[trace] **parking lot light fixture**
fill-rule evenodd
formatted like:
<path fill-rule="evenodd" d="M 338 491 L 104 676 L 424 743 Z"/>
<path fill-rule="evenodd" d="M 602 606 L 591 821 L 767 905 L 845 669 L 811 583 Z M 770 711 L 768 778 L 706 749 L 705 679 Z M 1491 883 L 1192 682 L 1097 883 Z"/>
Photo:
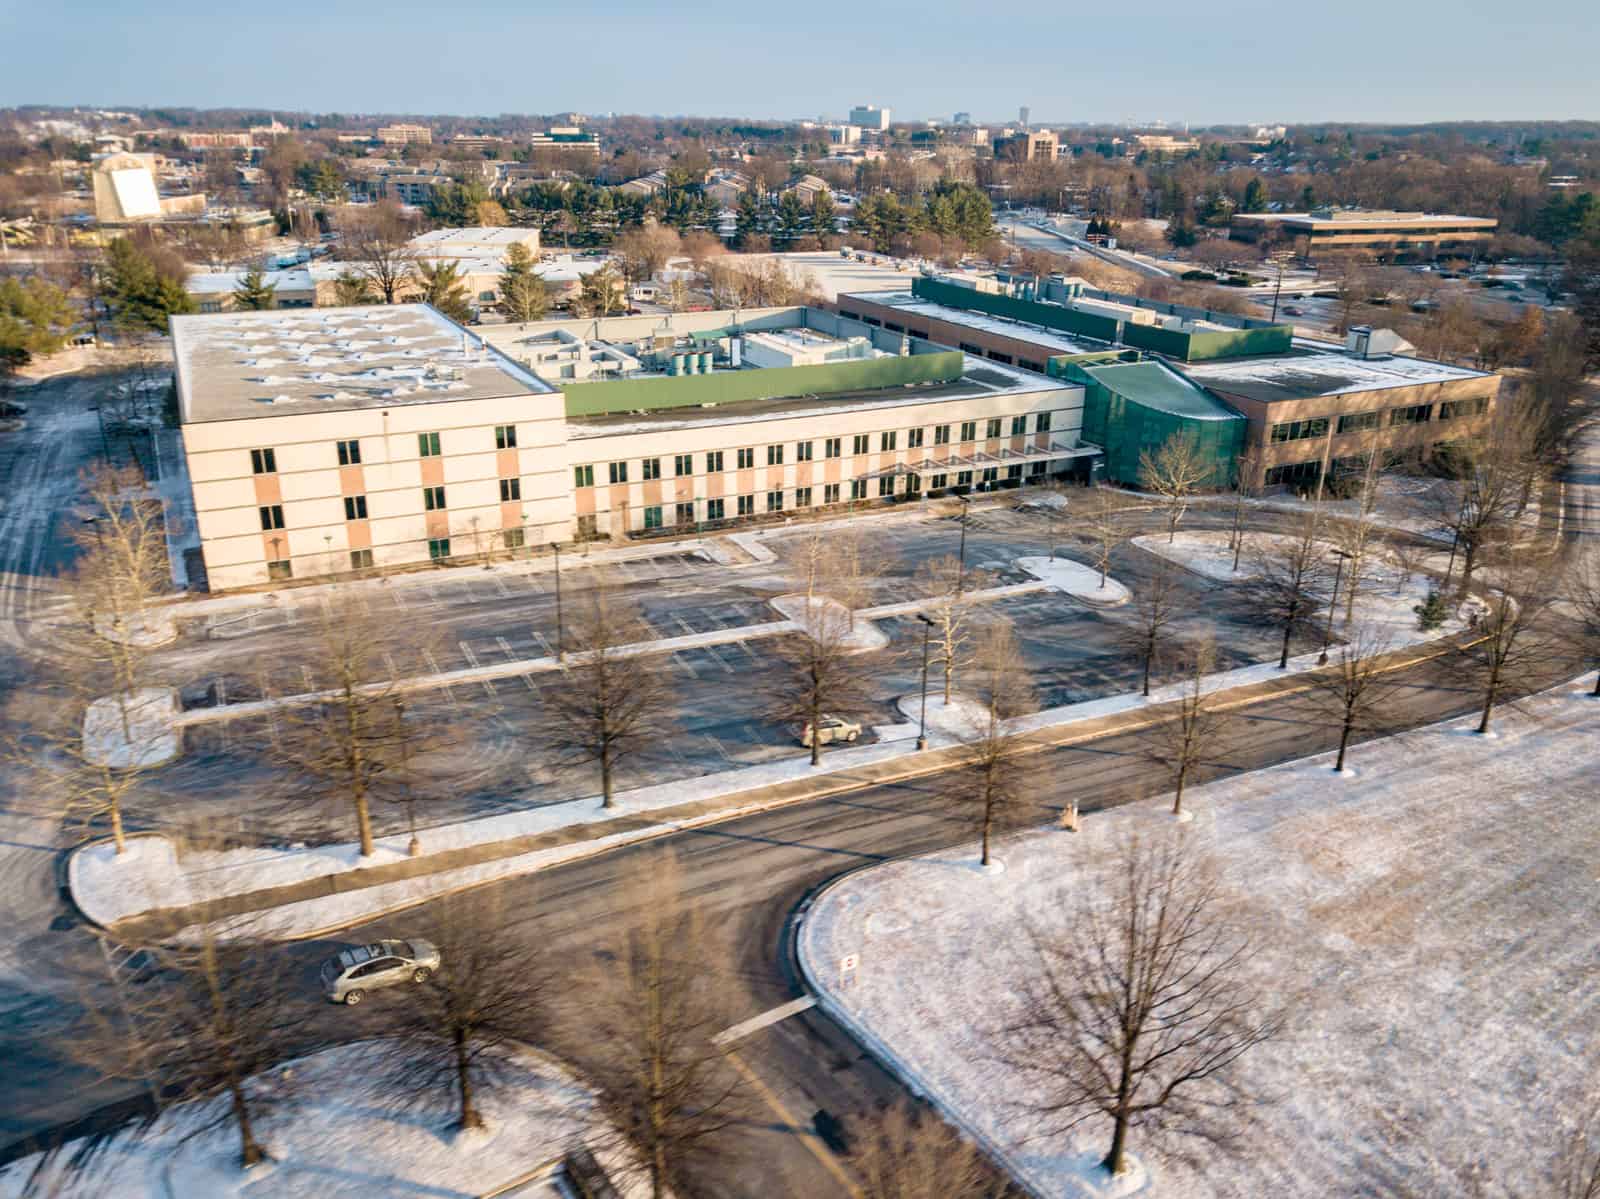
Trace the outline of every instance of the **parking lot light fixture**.
<path fill-rule="evenodd" d="M 925 750 L 928 744 L 926 718 L 927 712 L 930 637 L 935 622 L 924 613 L 919 613 L 918 618 L 924 625 L 921 678 L 920 725 L 917 747 L 919 751 Z"/>
<path fill-rule="evenodd" d="M 964 589 L 965 559 L 966 551 L 967 529 L 970 513 L 970 498 L 965 495 L 957 495 L 962 504 L 960 520 L 961 526 L 961 534 L 958 555 L 958 577 L 955 595 L 960 596 Z"/>
<path fill-rule="evenodd" d="M 1335 577 L 1332 594 L 1329 602 L 1323 646 L 1317 662 L 1318 666 L 1327 665 L 1329 658 L 1329 649 L 1331 642 L 1331 631 L 1339 594 L 1344 562 L 1353 555 L 1336 548 L 1333 552 L 1337 560 Z"/>
<path fill-rule="evenodd" d="M 554 552 L 555 574 L 555 589 L 557 628 L 557 657 L 558 663 L 564 663 L 564 628 L 561 581 L 560 560 L 560 542 L 551 543 Z"/>

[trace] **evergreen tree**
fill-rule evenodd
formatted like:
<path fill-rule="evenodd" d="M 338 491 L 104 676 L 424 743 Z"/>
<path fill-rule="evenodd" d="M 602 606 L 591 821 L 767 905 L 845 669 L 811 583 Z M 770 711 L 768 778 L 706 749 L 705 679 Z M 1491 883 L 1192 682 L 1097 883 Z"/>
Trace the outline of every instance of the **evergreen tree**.
<path fill-rule="evenodd" d="M 422 299 L 447 317 L 460 323 L 472 320 L 473 312 L 464 282 L 461 277 L 459 264 L 453 261 L 441 260 L 421 263 L 418 272 L 422 288 Z"/>
<path fill-rule="evenodd" d="M 798 194 L 793 189 L 783 193 L 778 207 L 777 218 L 777 236 L 787 248 L 800 236 L 806 227 L 807 215 L 805 207 Z"/>
<path fill-rule="evenodd" d="M 375 299 L 370 291 L 367 280 L 349 271 L 344 271 L 334 280 L 334 288 L 337 303 L 341 306 L 354 306 L 374 303 Z"/>
<path fill-rule="evenodd" d="M 65 346 L 77 312 L 68 295 L 39 276 L 33 275 L 23 280 L 10 275 L 0 279 L 0 352 L 8 352 L 17 365 L 24 365 L 32 356 L 53 353 Z"/>
<path fill-rule="evenodd" d="M 831 193 L 823 190 L 815 196 L 812 203 L 810 215 L 812 234 L 820 239 L 837 236 L 837 212 Z"/>
<path fill-rule="evenodd" d="M 252 269 L 243 276 L 238 287 L 233 291 L 233 299 L 236 308 L 242 310 L 268 310 L 276 307 L 276 284 L 266 284 L 263 272 L 258 269 Z"/>
<path fill-rule="evenodd" d="M 171 315 L 195 312 L 196 308 L 180 280 L 158 271 L 155 261 L 126 238 L 117 238 L 108 246 L 105 276 L 105 299 L 117 326 L 130 330 L 144 330 L 165 334 L 168 330 L 168 319 Z"/>
<path fill-rule="evenodd" d="M 745 245 L 751 237 L 762 232 L 764 223 L 761 200 L 755 195 L 753 189 L 742 194 L 739 199 L 736 214 L 736 238 L 741 246 Z"/>
<path fill-rule="evenodd" d="M 526 246 L 518 244 L 511 247 L 507 255 L 499 286 L 501 305 L 507 316 L 519 322 L 537 321 L 545 315 L 549 307 L 549 295 L 543 280 L 535 273 L 532 254 Z"/>
<path fill-rule="evenodd" d="M 611 264 L 607 265 L 582 277 L 579 295 L 571 302 L 574 313 L 581 316 L 603 317 L 623 310 L 625 306 L 625 283 Z"/>
<path fill-rule="evenodd" d="M 1249 213 L 1258 213 L 1267 211 L 1267 197 L 1266 190 L 1261 180 L 1253 177 L 1248 183 L 1243 196 L 1242 211 Z"/>

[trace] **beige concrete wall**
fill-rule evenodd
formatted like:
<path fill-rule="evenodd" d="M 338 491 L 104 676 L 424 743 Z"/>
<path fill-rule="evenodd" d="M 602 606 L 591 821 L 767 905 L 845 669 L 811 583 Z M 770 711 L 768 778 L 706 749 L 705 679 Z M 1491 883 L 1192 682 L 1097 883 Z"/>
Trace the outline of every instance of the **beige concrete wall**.
<path fill-rule="evenodd" d="M 186 424 L 184 438 L 207 569 L 212 589 L 221 590 L 266 581 L 272 548 L 263 539 L 276 537 L 297 578 L 349 569 L 349 549 L 371 547 L 375 567 L 428 560 L 427 538 L 444 525 L 454 556 L 498 547 L 507 507 L 502 507 L 500 481 L 509 453 L 496 450 L 494 428 L 502 423 L 516 426 L 520 513 L 525 512 L 528 545 L 569 537 L 573 522 L 571 483 L 562 397 L 557 393 Z M 270 496 L 251 469 L 251 448 L 274 450 L 285 528 L 263 534 L 259 507 Z M 369 518 L 354 526 L 345 518 L 344 495 L 365 494 Z M 444 513 L 425 510 L 422 486 L 436 481 L 447 489 Z M 339 465 L 337 441 L 358 439 L 362 461 L 359 469 Z M 439 432 L 441 457 L 421 458 L 417 434 Z"/>

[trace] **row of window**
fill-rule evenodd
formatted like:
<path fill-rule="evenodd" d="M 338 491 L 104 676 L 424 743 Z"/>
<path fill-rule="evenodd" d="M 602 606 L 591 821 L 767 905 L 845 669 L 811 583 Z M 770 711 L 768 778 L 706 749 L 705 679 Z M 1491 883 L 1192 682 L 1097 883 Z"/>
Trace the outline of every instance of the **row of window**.
<path fill-rule="evenodd" d="M 373 550 L 369 549 L 353 549 L 348 551 L 349 568 L 354 571 L 370 569 L 374 566 Z M 443 560 L 451 557 L 451 539 L 446 537 L 428 539 L 428 549 L 430 560 Z M 276 581 L 293 578 L 292 563 L 286 558 L 267 562 L 269 578 Z M 525 530 L 519 529 L 503 529 L 499 534 L 503 547 L 509 550 L 521 549 L 525 544 Z"/>
<path fill-rule="evenodd" d="M 1405 407 L 1348 414 L 1338 417 L 1337 432 L 1341 434 L 1378 429 L 1384 425 L 1386 412 L 1388 427 L 1425 423 L 1434 417 L 1431 402 Z M 1323 437 L 1328 433 L 1329 418 L 1313 418 L 1297 421 L 1276 423 L 1272 426 L 1270 441 L 1276 443 Z M 1488 398 L 1477 398 L 1441 402 L 1437 419 L 1446 420 L 1480 415 L 1487 410 Z"/>
<path fill-rule="evenodd" d="M 250 454 L 253 474 L 271 474 L 277 471 L 275 449 L 270 447 L 251 449 Z M 336 443 L 337 460 L 340 466 L 360 465 L 362 461 L 360 442 L 356 439 L 341 440 Z M 441 456 L 441 434 L 435 431 L 417 434 L 420 458 Z M 494 427 L 495 446 L 498 451 L 517 447 L 517 431 L 515 425 L 503 425 Z"/>
<path fill-rule="evenodd" d="M 343 497 L 345 516 L 346 521 L 368 519 L 367 495 L 352 495 Z M 284 526 L 283 505 L 271 505 L 258 508 L 263 531 L 281 530 Z M 424 511 L 441 511 L 447 508 L 445 486 L 440 485 L 422 488 Z M 518 476 L 499 479 L 499 494 L 502 502 L 519 502 L 521 498 L 521 481 Z"/>
<path fill-rule="evenodd" d="M 607 464 L 607 477 L 610 484 L 629 483 L 629 462 L 615 461 Z M 641 476 L 646 482 L 663 478 L 662 458 L 646 458 L 641 461 Z M 725 451 L 708 451 L 704 456 L 705 474 L 716 474 L 725 471 Z M 683 477 L 694 475 L 694 454 L 674 455 L 674 476 Z M 574 484 L 580 488 L 594 486 L 594 465 L 586 464 L 574 467 Z M 771 444 L 766 447 L 766 464 L 771 467 L 785 465 L 786 444 Z M 879 452 L 895 452 L 898 448 L 898 430 L 879 433 Z M 736 449 L 736 469 L 752 469 L 755 465 L 755 448 Z M 814 441 L 795 442 L 795 462 L 814 461 Z M 856 434 L 852 439 L 852 456 L 870 454 L 870 434 Z M 824 459 L 842 458 L 842 438 L 834 437 L 824 440 Z M 924 448 L 925 428 L 907 430 L 906 449 Z M 968 421 L 960 424 L 960 441 L 976 441 L 977 421 Z M 934 426 L 934 445 L 950 444 L 951 425 Z M 1003 421 L 999 417 L 987 421 L 986 438 L 1002 437 Z M 1026 434 L 1026 416 L 1011 417 L 1011 435 Z M 1035 432 L 1048 432 L 1051 413 L 1038 413 L 1035 419 Z"/>

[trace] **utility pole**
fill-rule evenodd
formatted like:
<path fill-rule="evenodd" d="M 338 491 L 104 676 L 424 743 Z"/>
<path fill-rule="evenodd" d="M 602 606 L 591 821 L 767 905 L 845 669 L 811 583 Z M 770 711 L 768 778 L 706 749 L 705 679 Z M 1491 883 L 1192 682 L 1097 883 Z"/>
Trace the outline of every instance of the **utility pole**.
<path fill-rule="evenodd" d="M 918 613 L 918 619 L 925 625 L 923 643 L 921 677 L 920 728 L 917 744 L 918 751 L 926 750 L 928 743 L 926 727 L 930 638 L 934 623 L 925 613 Z"/>
<path fill-rule="evenodd" d="M 556 612 L 558 629 L 557 656 L 559 662 L 564 664 L 564 631 L 560 563 L 560 542 L 553 542 L 555 565 L 555 584 Z"/>

